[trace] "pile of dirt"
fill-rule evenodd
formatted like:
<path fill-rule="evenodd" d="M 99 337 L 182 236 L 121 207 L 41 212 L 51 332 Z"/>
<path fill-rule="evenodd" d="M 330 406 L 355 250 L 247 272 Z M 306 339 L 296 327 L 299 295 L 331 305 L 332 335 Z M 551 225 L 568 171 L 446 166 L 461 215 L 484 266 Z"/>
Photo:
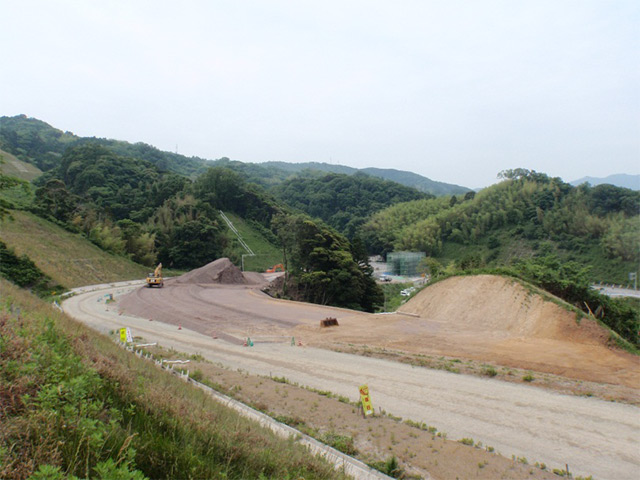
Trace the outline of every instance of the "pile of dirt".
<path fill-rule="evenodd" d="M 175 283 L 184 284 L 245 284 L 249 283 L 239 268 L 234 265 L 228 258 L 220 258 L 204 266 L 189 272 L 175 279 Z"/>
<path fill-rule="evenodd" d="M 577 320 L 576 314 L 558 305 L 527 289 L 513 279 L 492 275 L 453 277 L 426 288 L 399 309 L 401 311 L 454 326 L 462 332 L 478 332 L 489 333 L 498 336 L 526 338 L 534 337 L 593 344 L 602 344 L 607 342 L 608 332 L 595 321 L 590 319 Z"/>

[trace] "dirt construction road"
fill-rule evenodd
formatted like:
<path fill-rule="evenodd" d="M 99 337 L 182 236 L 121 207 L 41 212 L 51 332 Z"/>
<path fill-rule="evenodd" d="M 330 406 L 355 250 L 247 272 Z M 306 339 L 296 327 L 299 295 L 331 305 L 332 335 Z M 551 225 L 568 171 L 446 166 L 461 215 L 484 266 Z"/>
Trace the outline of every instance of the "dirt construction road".
<path fill-rule="evenodd" d="M 218 307 L 209 306 L 210 330 L 198 332 L 190 328 L 203 330 L 196 317 L 184 319 L 180 331 L 175 324 L 119 313 L 118 300 L 134 287 L 110 288 L 75 296 L 64 302 L 64 310 L 73 317 L 104 333 L 126 326 L 131 328 L 133 335 L 188 353 L 199 353 L 209 360 L 260 375 L 284 376 L 293 382 L 343 395 L 355 401 L 358 397 L 357 387 L 365 382 L 369 385 L 374 405 L 394 415 L 435 426 L 451 439 L 472 438 L 494 448 L 505 456 L 526 457 L 529 463 L 544 462 L 550 468 L 564 468 L 567 463 L 574 475 L 592 475 L 597 479 L 637 479 L 640 468 L 640 409 L 632 405 L 608 402 L 599 399 L 563 395 L 528 386 L 416 367 L 404 364 L 307 347 L 293 347 L 288 343 L 269 341 L 268 333 L 278 328 L 287 328 L 288 317 L 282 313 L 282 325 L 271 325 L 270 315 L 261 322 L 251 322 L 251 315 L 260 317 L 260 293 L 242 286 L 233 292 L 225 285 L 213 292 L 190 286 L 190 300 L 176 299 L 170 313 L 179 319 L 182 300 L 195 309 L 193 296 L 215 296 Z M 227 338 L 212 338 L 223 323 L 216 324 L 216 314 L 219 322 L 231 317 L 238 334 L 247 329 L 257 334 L 255 346 L 251 348 L 233 344 L 234 332 Z M 333 316 L 340 310 L 299 304 L 300 313 L 307 307 L 310 318 Z M 112 293 L 117 302 L 106 305 L 104 296 Z M 236 294 L 243 300 L 236 304 L 227 300 Z M 230 303 L 225 312 L 224 303 Z"/>

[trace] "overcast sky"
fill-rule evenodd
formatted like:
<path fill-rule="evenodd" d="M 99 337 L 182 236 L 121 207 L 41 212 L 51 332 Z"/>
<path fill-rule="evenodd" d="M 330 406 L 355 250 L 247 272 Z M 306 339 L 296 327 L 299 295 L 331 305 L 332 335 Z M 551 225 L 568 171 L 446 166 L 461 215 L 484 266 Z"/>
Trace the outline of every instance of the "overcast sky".
<path fill-rule="evenodd" d="M 585 176 L 605 176 L 615 173 L 640 173 L 640 2 L 636 0 L 376 1 L 108 0 L 0 0 L 0 115 L 25 114 L 81 136 L 93 136 L 148 143 L 165 150 L 213 159 L 225 156 L 240 161 L 328 162 L 356 167 L 394 168 L 412 171 L 436 180 L 472 187 L 489 186 L 502 169 L 525 167 L 570 181 Z"/>

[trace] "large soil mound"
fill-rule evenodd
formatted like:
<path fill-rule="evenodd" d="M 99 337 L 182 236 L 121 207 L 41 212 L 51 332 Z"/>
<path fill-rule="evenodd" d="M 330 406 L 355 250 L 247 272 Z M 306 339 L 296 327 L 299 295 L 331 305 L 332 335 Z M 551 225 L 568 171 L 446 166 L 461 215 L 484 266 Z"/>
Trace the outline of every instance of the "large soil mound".
<path fill-rule="evenodd" d="M 561 307 L 528 290 L 513 279 L 490 275 L 453 277 L 426 288 L 404 305 L 400 310 L 453 326 L 461 332 L 479 332 L 508 337 L 531 337 L 553 339 L 583 343 L 600 344 L 606 343 L 609 337 L 609 333 L 594 320 L 583 319 L 578 323 L 576 314 Z"/>
<path fill-rule="evenodd" d="M 186 284 L 245 284 L 249 283 L 239 268 L 234 265 L 228 258 L 220 258 L 204 266 L 189 272 L 175 279 L 175 283 Z"/>

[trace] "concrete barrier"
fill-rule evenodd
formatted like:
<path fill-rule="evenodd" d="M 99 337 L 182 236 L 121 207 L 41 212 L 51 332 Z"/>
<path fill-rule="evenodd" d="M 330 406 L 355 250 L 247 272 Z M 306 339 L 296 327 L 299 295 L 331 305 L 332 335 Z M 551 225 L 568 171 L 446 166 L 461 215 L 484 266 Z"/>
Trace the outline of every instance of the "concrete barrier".
<path fill-rule="evenodd" d="M 336 469 L 341 471 L 357 480 L 375 480 L 390 479 L 392 478 L 358 460 L 343 453 L 287 425 L 277 421 L 271 417 L 215 390 L 208 386 L 189 377 L 188 372 L 185 374 L 174 370 L 174 361 L 169 366 L 167 361 L 156 361 L 150 356 L 142 356 L 142 350 L 137 350 L 132 346 L 116 342 L 141 358 L 151 359 L 160 367 L 178 376 L 183 380 L 203 390 L 218 402 L 237 412 L 244 417 L 256 422 L 283 438 L 293 438 L 296 442 L 305 446 L 311 454 L 321 456 L 334 465 Z"/>

